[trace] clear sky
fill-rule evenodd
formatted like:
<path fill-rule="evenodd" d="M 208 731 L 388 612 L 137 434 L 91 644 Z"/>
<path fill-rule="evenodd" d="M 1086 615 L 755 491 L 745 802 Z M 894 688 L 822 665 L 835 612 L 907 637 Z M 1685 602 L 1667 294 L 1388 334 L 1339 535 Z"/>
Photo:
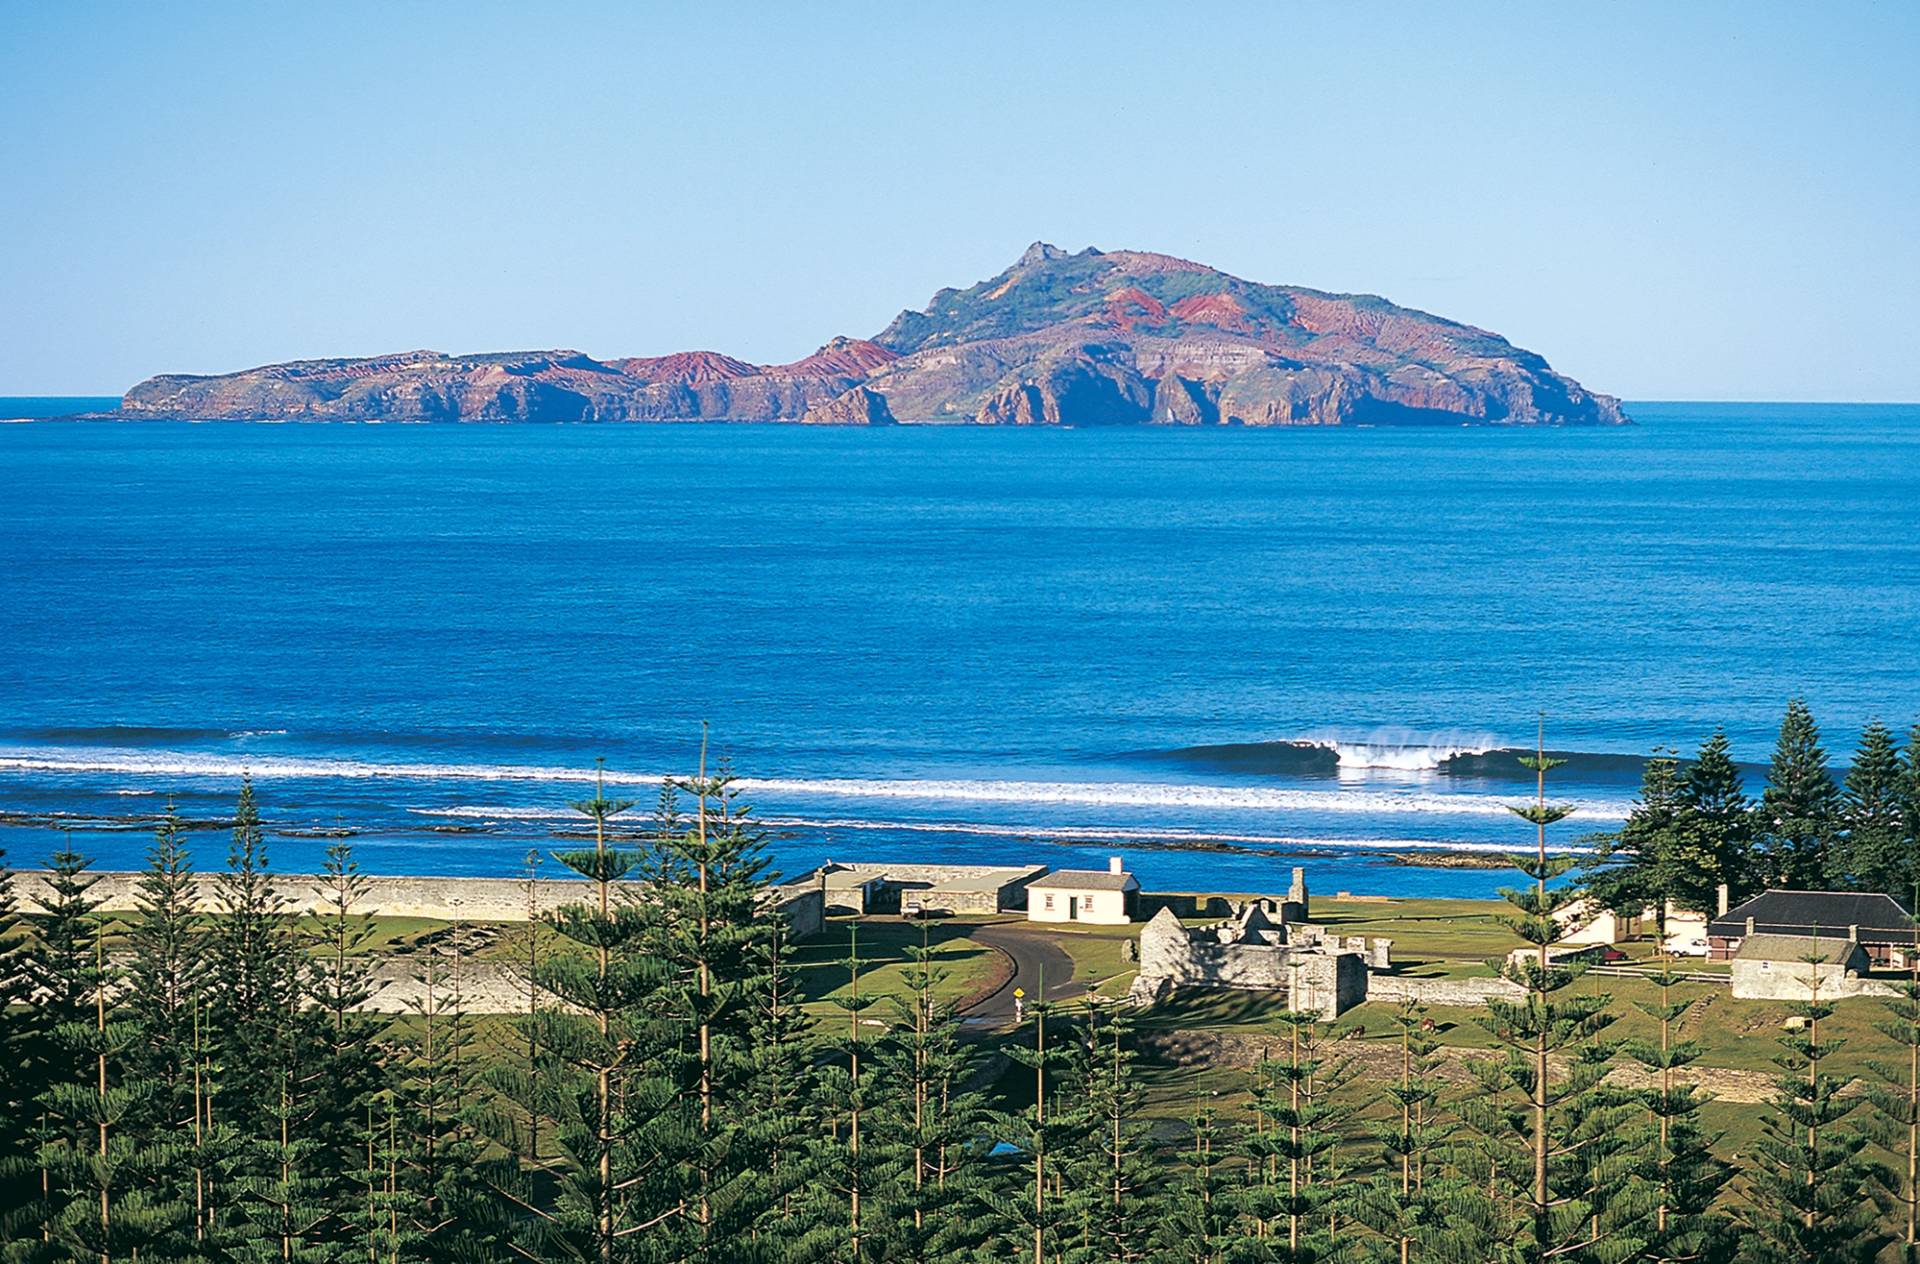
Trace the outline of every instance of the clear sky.
<path fill-rule="evenodd" d="M 0 0 L 0 394 L 116 392 L 156 371 L 223 371 L 284 359 L 435 347 L 449 352 L 569 346 L 600 357 L 710 347 L 762 362 L 796 359 L 836 332 L 867 336 L 938 289 L 995 274 L 1033 240 L 1181 253 L 1249 278 L 1371 293 L 1499 331 L 1597 389 L 1632 398 L 1920 400 L 1920 4 L 1599 4 L 1074 5 L 93 4 Z"/>

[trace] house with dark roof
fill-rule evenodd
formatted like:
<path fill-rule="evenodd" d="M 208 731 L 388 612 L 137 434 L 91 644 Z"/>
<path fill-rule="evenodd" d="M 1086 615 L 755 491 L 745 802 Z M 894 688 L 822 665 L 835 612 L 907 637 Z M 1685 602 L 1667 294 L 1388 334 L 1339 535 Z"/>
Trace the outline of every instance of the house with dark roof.
<path fill-rule="evenodd" d="M 1833 934 L 1816 937 L 1759 932 L 1742 938 L 1730 964 L 1731 995 L 1739 999 L 1793 1000 L 1831 999 L 1860 994 L 1866 986 L 1862 980 L 1868 968 L 1868 956 L 1860 943 Z"/>
<path fill-rule="evenodd" d="M 1910 910 L 1893 896 L 1877 893 L 1796 891 L 1775 889 L 1761 893 L 1711 919 L 1708 925 L 1708 960 L 1734 961 L 1744 941 L 1756 935 L 1814 938 L 1858 943 L 1874 967 L 1903 966 L 1920 946 L 1920 931 Z"/>

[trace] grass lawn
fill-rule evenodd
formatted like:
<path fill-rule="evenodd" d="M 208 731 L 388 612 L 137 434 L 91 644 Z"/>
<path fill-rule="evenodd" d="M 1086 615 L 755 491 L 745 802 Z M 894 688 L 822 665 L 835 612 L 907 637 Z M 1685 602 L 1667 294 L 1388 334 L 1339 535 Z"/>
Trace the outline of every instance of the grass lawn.
<path fill-rule="evenodd" d="M 1137 965 L 1126 958 L 1127 946 L 1138 941 L 1140 925 L 1108 926 L 1058 924 L 1042 924 L 1047 934 L 1073 959 L 1075 966 L 1074 980 L 1103 996 L 1123 996 L 1137 973 Z"/>
<path fill-rule="evenodd" d="M 1343 934 L 1391 937 L 1396 970 L 1421 978 L 1486 976 L 1488 960 L 1503 956 L 1520 941 L 1496 920 L 1500 902 L 1438 899 L 1381 901 L 1315 898 L 1313 919 Z M 849 994 L 849 930 L 857 925 L 862 995 L 882 998 L 863 1017 L 890 1024 L 894 1013 L 886 998 L 905 995 L 908 946 L 921 943 L 922 925 L 889 918 L 832 919 L 819 934 L 793 947 L 805 1004 L 819 1019 L 844 1021 L 845 1013 L 834 1001 Z M 1702 1066 L 1772 1074 L 1789 1003 L 1734 1000 L 1722 985 L 1687 984 L 1675 994 L 1700 1000 L 1680 1025 L 1680 1036 L 1703 1045 Z M 1277 1031 L 1275 998 L 1255 993 L 1221 991 L 1179 994 L 1139 1017 L 1143 1030 Z M 935 990 L 948 1003 L 960 1001 L 999 977 L 1006 961 L 997 951 L 972 939 L 980 926 L 1019 918 L 944 918 L 923 925 L 945 975 Z M 1074 960 L 1075 980 L 1104 996 L 1124 995 L 1137 970 L 1126 954 L 1141 928 L 1048 924 L 1043 931 Z M 1872 998 L 1839 1001 L 1822 1035 L 1842 1043 L 1829 1065 L 1837 1074 L 1866 1075 L 1869 1061 L 1890 1058 L 1895 1051 L 1876 1025 L 1887 1019 L 1885 1006 Z M 1574 985 L 1577 991 L 1608 993 L 1616 1020 L 1606 1034 L 1616 1040 L 1651 1039 L 1658 1028 L 1640 1006 L 1654 1004 L 1659 990 L 1646 979 L 1589 974 Z M 378 916 L 362 952 L 383 954 L 415 950 L 450 929 L 450 923 L 424 918 Z M 1493 1038 L 1475 1021 L 1485 1010 L 1434 1007 L 1430 1012 L 1444 1044 L 1459 1048 L 1488 1049 Z M 1372 1002 L 1352 1009 L 1334 1025 L 1335 1033 L 1385 1039 L 1392 1029 L 1392 1006 Z M 525 926 L 500 924 L 472 954 L 475 960 L 519 958 Z M 1169 1073 L 1169 1091 L 1190 1100 L 1196 1081 L 1187 1072 Z M 1226 1080 L 1203 1087 L 1205 1093 L 1244 1081 L 1244 1072 L 1221 1071 Z M 1651 942 L 1622 946 L 1636 960 L 1652 954 Z M 1685 970 L 1724 973 L 1725 968 L 1687 959 Z M 317 918 L 298 918 L 302 931 L 319 930 Z M 1190 1110 L 1187 1103 L 1161 1102 L 1156 1109 Z"/>
<path fill-rule="evenodd" d="M 1315 897 L 1312 902 L 1312 920 L 1343 934 L 1391 938 L 1392 959 L 1398 972 L 1415 977 L 1486 977 L 1492 975 L 1486 961 L 1504 956 L 1523 942 L 1496 918 L 1508 906 L 1504 902 L 1460 899 L 1346 900 Z"/>
<path fill-rule="evenodd" d="M 377 916 L 369 919 L 371 935 L 359 949 L 360 953 L 383 954 L 410 950 L 422 939 L 450 928 L 450 923 L 428 918 L 391 916 Z M 297 933 L 310 939 L 324 935 L 326 927 L 323 919 L 313 916 L 303 916 L 292 919 Z"/>
<path fill-rule="evenodd" d="M 835 1001 L 851 995 L 850 948 L 858 944 L 860 995 L 881 998 L 861 1016 L 890 1025 L 896 1016 L 887 998 L 904 998 L 908 993 L 908 948 L 920 946 L 924 931 L 928 945 L 938 951 L 937 968 L 946 974 L 934 987 L 937 997 L 952 1004 L 961 1000 L 995 977 L 1005 967 L 998 951 L 970 939 L 980 920 L 958 918 L 912 923 L 890 919 L 834 918 L 827 921 L 821 933 L 795 945 L 791 960 L 798 972 L 805 1008 L 818 1019 L 845 1022 L 846 1013 Z"/>
<path fill-rule="evenodd" d="M 1679 1023 L 1677 1036 L 1703 1046 L 1699 1066 L 1772 1074 L 1777 1070 L 1773 1060 L 1781 1051 L 1777 1042 L 1794 1010 L 1788 1002 L 1736 1000 L 1723 986 L 1692 984 L 1675 987 L 1674 1000 L 1692 998 L 1699 1002 Z M 1279 1033 L 1281 1028 L 1275 1017 L 1280 1007 L 1275 998 L 1258 994 L 1223 991 L 1178 994 L 1141 1017 L 1143 1030 L 1212 1030 Z M 1826 1066 L 1836 1074 L 1870 1075 L 1869 1061 L 1893 1058 L 1897 1051 L 1876 1026 L 1890 1017 L 1882 1000 L 1852 997 L 1836 1003 L 1834 1015 L 1822 1023 L 1822 1040 L 1843 1042 Z M 1611 1013 L 1616 1017 L 1605 1036 L 1616 1041 L 1657 1040 L 1658 1024 L 1642 1007 L 1657 1004 L 1660 989 L 1649 980 L 1588 974 L 1571 987 L 1575 993 L 1604 993 L 1612 998 Z M 1487 1013 L 1482 1009 L 1431 1007 L 1427 1014 L 1438 1026 L 1437 1039 L 1450 1048 L 1489 1049 L 1495 1039 L 1477 1020 Z M 1350 1010 L 1333 1025 L 1335 1035 L 1358 1031 L 1361 1039 L 1390 1038 L 1396 1006 L 1373 1001 Z"/>

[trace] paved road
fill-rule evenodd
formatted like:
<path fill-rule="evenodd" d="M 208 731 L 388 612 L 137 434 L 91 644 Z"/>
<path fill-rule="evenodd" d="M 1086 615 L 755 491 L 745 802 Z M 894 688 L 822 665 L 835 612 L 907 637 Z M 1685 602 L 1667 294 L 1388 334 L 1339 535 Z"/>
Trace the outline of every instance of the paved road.
<path fill-rule="evenodd" d="M 1045 977 L 1047 1001 L 1055 1002 L 1083 994 L 1086 985 L 1074 982 L 1074 962 L 1054 938 L 1021 922 L 982 926 L 973 932 L 972 939 L 1005 952 L 1014 965 L 1014 973 L 1002 988 L 969 1008 L 964 1016 L 969 1023 L 985 1026 L 1009 1026 L 1015 1021 L 1014 988 L 1023 988 L 1029 1001 L 1039 994 L 1041 977 Z"/>

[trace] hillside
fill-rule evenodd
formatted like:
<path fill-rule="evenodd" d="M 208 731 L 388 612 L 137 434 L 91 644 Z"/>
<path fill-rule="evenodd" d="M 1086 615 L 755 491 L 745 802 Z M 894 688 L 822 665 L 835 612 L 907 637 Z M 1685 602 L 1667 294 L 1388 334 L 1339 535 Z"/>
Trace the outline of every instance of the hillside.
<path fill-rule="evenodd" d="M 1365 296 L 1249 282 L 1190 261 L 1144 252 L 1066 251 L 1038 242 L 1006 270 L 965 290 L 941 290 L 923 310 L 903 312 L 872 340 L 838 338 L 790 365 L 755 365 L 711 350 L 599 361 L 570 350 L 452 356 L 428 350 L 362 359 L 299 361 L 217 376 L 164 375 L 129 390 L 120 411 L 128 417 L 215 419 L 453 421 L 800 421 L 830 424 L 883 424 L 897 421 L 993 424 L 1622 424 L 1618 400 L 1592 392 L 1495 334 Z"/>

